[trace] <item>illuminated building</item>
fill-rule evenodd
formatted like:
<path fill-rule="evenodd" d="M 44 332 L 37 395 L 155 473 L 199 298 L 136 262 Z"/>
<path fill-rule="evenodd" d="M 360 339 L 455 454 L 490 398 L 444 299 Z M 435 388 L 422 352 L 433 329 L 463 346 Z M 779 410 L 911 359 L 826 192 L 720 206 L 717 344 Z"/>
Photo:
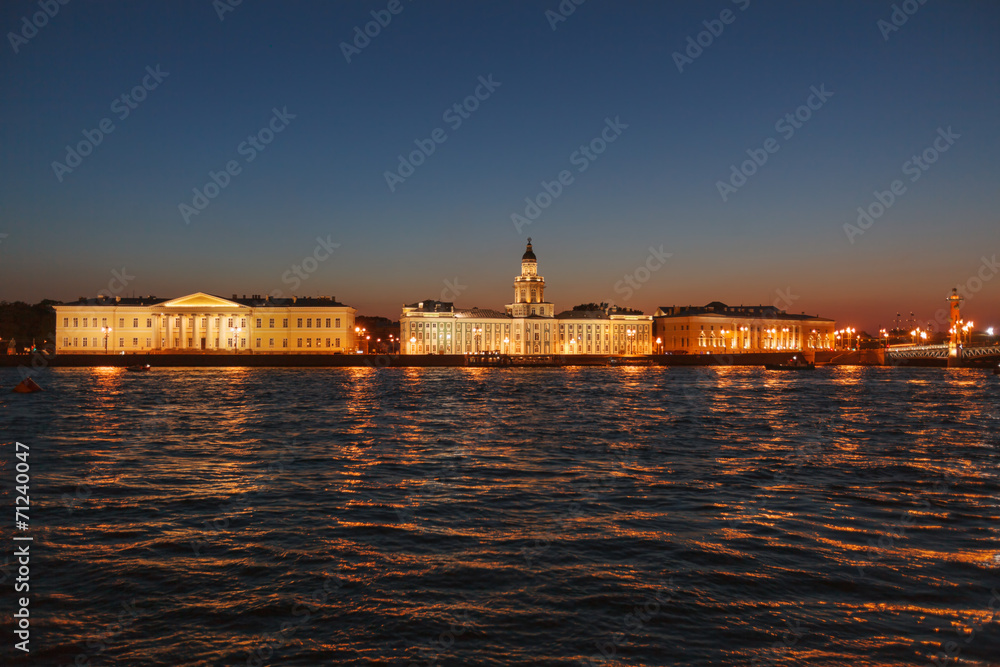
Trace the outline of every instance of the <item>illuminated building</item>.
<path fill-rule="evenodd" d="M 338 302 L 332 297 L 302 298 L 272 298 L 266 295 L 227 299 L 199 292 L 175 299 L 151 297 L 99 297 L 56 306 L 56 353 L 200 353 L 251 352 L 257 354 L 317 354 L 347 352 L 353 350 L 355 309 Z"/>
<path fill-rule="evenodd" d="M 655 336 L 661 339 L 664 352 L 700 354 L 705 353 L 725 354 L 732 353 L 833 350 L 835 340 L 835 321 L 817 316 L 789 314 L 773 306 L 729 306 L 720 302 L 711 302 L 705 306 L 661 307 L 654 314 Z"/>
<path fill-rule="evenodd" d="M 592 310 L 573 310 L 555 314 L 554 303 L 544 300 L 545 279 L 538 275 L 536 258 L 529 238 L 526 250 L 521 259 L 521 274 L 514 279 L 514 301 L 506 305 L 504 312 L 485 309 L 458 309 L 453 303 L 428 300 L 404 306 L 400 320 L 401 354 L 458 354 L 495 353 L 517 355 L 593 354 L 612 355 L 652 353 L 652 318 L 638 312 L 599 306 Z"/>

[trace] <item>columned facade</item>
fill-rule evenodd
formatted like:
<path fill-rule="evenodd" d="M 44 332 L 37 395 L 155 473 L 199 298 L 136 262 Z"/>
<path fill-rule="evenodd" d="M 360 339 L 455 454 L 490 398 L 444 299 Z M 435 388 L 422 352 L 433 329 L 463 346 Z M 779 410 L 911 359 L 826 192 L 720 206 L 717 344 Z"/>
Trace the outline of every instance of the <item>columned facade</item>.
<path fill-rule="evenodd" d="M 514 279 L 514 299 L 503 312 L 489 309 L 457 309 L 453 303 L 428 300 L 404 306 L 400 321 L 401 354 L 468 354 L 491 353 L 511 355 L 550 355 L 583 354 L 618 355 L 651 353 L 652 318 L 635 311 L 619 310 L 605 307 L 596 311 L 568 311 L 555 316 L 553 303 L 545 300 L 545 279 L 538 274 L 537 260 L 529 237 L 526 250 L 521 259 L 521 274 Z"/>
<path fill-rule="evenodd" d="M 273 354 L 290 353 L 351 353 L 355 351 L 354 309 L 337 302 L 331 297 L 274 299 L 267 296 L 257 296 L 227 299 L 202 292 L 175 299 L 167 300 L 154 297 L 82 299 L 74 303 L 56 306 L 56 351 L 66 353 L 243 353 Z"/>

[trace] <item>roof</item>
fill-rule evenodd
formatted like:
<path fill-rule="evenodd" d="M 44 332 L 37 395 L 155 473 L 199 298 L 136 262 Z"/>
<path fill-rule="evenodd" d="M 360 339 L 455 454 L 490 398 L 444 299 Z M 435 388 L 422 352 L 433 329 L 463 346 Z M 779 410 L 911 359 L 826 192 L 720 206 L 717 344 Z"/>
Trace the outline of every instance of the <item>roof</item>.
<path fill-rule="evenodd" d="M 526 251 L 522 256 L 522 261 L 528 260 L 533 261 L 537 261 L 535 254 L 533 253 L 531 240 L 529 236 L 527 243 Z"/>
<path fill-rule="evenodd" d="M 790 314 L 774 306 L 761 305 L 751 306 L 729 306 L 722 302 L 714 301 L 704 306 L 660 306 L 653 316 L 657 318 L 666 318 L 700 316 L 706 317 L 733 318 L 778 319 L 791 320 L 820 320 L 833 322 L 834 320 L 804 313 L 798 314 Z"/>
<path fill-rule="evenodd" d="M 472 308 L 470 309 L 455 309 L 456 317 L 465 318 L 497 318 L 510 319 L 510 317 L 507 313 L 491 309 Z"/>

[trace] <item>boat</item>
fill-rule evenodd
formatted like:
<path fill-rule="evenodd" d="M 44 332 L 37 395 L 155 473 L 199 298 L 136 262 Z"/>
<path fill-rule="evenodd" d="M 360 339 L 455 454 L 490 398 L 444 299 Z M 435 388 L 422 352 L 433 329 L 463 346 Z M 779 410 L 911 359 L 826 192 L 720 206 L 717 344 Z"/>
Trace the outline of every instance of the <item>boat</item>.
<path fill-rule="evenodd" d="M 792 357 L 790 361 L 785 363 L 771 364 L 764 364 L 766 370 L 786 371 L 787 370 L 815 370 L 815 362 L 808 362 L 803 359 L 800 359 L 797 355 Z"/>
<path fill-rule="evenodd" d="M 127 371 L 134 372 L 148 372 L 151 368 L 149 364 L 143 365 L 131 365 L 125 368 Z"/>

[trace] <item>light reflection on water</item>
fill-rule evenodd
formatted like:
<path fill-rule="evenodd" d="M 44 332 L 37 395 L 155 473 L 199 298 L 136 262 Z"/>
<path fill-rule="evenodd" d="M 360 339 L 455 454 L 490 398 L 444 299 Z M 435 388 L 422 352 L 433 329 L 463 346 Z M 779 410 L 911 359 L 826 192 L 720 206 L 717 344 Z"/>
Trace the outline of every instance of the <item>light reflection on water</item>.
<path fill-rule="evenodd" d="M 80 653 L 95 664 L 246 664 L 256 650 L 272 664 L 575 664 L 613 654 L 607 664 L 912 664 L 925 662 L 955 640 L 968 664 L 995 664 L 1000 638 L 985 629 L 969 638 L 970 619 L 988 616 L 992 589 L 1000 583 L 997 474 L 1000 379 L 972 370 L 833 367 L 802 375 L 736 367 L 675 368 L 628 367 L 552 369 L 157 369 L 144 375 L 113 368 L 47 370 L 38 375 L 44 394 L 0 394 L 4 432 L 32 447 L 33 598 L 37 664 L 71 664 Z M 13 452 L 3 444 L 4 505 L 12 506 Z M 102 636 L 132 599 L 138 612 L 115 637 Z M 16 383 L 16 371 L 3 369 L 2 386 Z"/>

